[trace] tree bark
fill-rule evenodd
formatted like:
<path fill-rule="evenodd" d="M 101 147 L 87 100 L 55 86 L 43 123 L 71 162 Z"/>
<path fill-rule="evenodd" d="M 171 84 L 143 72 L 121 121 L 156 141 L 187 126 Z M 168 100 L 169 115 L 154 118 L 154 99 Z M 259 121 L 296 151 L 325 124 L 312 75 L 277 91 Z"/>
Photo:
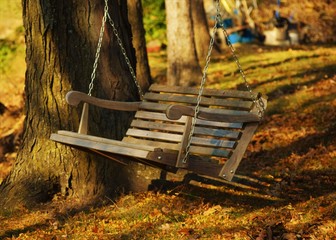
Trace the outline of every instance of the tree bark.
<path fill-rule="evenodd" d="M 86 199 L 100 197 L 113 194 L 120 188 L 127 190 L 146 186 L 136 174 L 140 168 L 140 172 L 146 174 L 142 167 L 135 164 L 127 168 L 122 167 L 114 162 L 97 157 L 51 141 L 49 139 L 50 134 L 60 129 L 77 131 L 79 122 L 80 110 L 67 105 L 64 96 L 71 89 L 87 92 L 93 65 L 103 13 L 104 1 L 58 0 L 34 1 L 22 0 L 26 45 L 26 61 L 27 65 L 25 90 L 26 96 L 25 112 L 26 116 L 22 145 L 15 164 L 10 174 L 4 181 L 0 187 L 0 206 L 4 206 L 3 210 L 10 209 L 23 205 L 28 207 L 36 203 L 48 201 L 55 195 L 59 193 L 66 197 L 76 197 Z M 134 101 L 138 99 L 137 90 L 116 40 L 110 27 L 106 26 L 96 80 L 92 95 L 106 99 L 126 101 Z M 103 110 L 91 107 L 90 112 L 90 133 L 94 135 L 102 135 L 109 138 L 121 139 L 127 128 L 131 114 Z M 130 26 L 127 20 L 127 6 L 125 2 L 116 0 L 110 0 L 110 14 L 113 19 L 131 62 L 135 67 L 135 52 L 132 46 Z"/>
<path fill-rule="evenodd" d="M 198 60 L 195 43 L 191 9 L 191 0 L 165 0 L 166 8 L 167 32 L 167 57 L 168 61 L 167 74 L 167 81 L 169 85 L 176 85 L 187 86 L 198 85 L 202 76 L 201 69 Z"/>
<path fill-rule="evenodd" d="M 139 83 L 144 93 L 147 91 L 149 86 L 152 82 L 150 74 L 150 70 L 148 60 L 146 45 L 145 35 L 145 31 L 143 23 L 143 19 L 142 8 L 141 0 L 128 0 L 128 17 L 131 27 L 132 27 L 133 43 L 134 48 L 137 49 L 136 54 L 136 59 L 137 61 L 136 66 L 137 72 L 136 76 Z"/>
<path fill-rule="evenodd" d="M 200 62 L 205 62 L 205 61 L 208 51 L 210 40 L 210 36 L 208 23 L 205 12 L 203 0 L 193 0 L 191 1 L 192 13 L 192 19 L 194 35 L 196 51 Z M 215 54 L 219 52 L 219 50 L 218 46 L 214 46 L 213 50 Z"/>

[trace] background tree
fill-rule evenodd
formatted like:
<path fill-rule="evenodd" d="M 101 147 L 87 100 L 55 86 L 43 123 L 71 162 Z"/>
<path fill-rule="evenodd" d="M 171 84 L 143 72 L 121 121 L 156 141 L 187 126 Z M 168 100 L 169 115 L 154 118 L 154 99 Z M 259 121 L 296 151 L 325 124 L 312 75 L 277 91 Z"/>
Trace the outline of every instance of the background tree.
<path fill-rule="evenodd" d="M 58 129 L 76 130 L 78 126 L 80 110 L 68 106 L 65 102 L 64 95 L 71 89 L 87 92 L 103 13 L 104 1 L 59 0 L 31 1 L 23 0 L 23 19 L 25 31 L 27 68 L 26 75 L 26 104 L 25 109 L 26 117 L 22 144 L 15 165 L 10 174 L 4 181 L 0 187 L 0 205 L 6 208 L 11 208 L 22 204 L 28 206 L 37 202 L 49 201 L 57 192 L 67 197 L 77 197 L 87 199 L 113 194 L 118 188 L 135 189 L 146 186 L 137 175 L 139 168 L 136 164 L 126 168 L 109 161 L 56 143 L 49 140 L 50 134 Z M 138 96 L 136 88 L 111 29 L 107 25 L 102 48 L 93 95 L 101 98 L 125 101 L 132 101 L 137 100 Z M 106 137 L 120 139 L 126 130 L 130 114 L 107 111 L 91 107 L 90 122 L 90 132 L 94 135 L 98 133 Z M 127 6 L 125 1 L 110 0 L 110 14 L 114 21 L 132 64 L 135 66 L 135 54 L 131 41 L 131 29 L 127 20 Z"/>
<path fill-rule="evenodd" d="M 167 83 L 170 85 L 180 85 L 184 86 L 189 85 L 194 85 L 200 83 L 201 73 L 201 69 L 198 60 L 194 38 L 194 33 L 191 9 L 191 0 L 165 0 L 166 10 L 167 32 L 167 59 L 168 63 L 167 70 Z"/>
<path fill-rule="evenodd" d="M 192 20 L 194 36 L 195 45 L 198 57 L 201 62 L 205 61 L 208 51 L 209 44 L 210 40 L 210 34 L 209 32 L 212 28 L 214 26 L 210 26 L 211 28 L 209 28 L 204 6 L 203 0 L 192 0 L 191 3 Z M 219 53 L 220 51 L 219 47 L 215 45 L 213 51 L 215 53 Z"/>
<path fill-rule="evenodd" d="M 136 50 L 136 67 L 137 71 L 136 75 L 142 89 L 145 93 L 152 81 L 151 79 L 146 46 L 145 31 L 143 23 L 143 10 L 141 0 L 128 0 L 128 17 L 131 27 L 132 27 L 133 45 Z"/>
<path fill-rule="evenodd" d="M 205 12 L 203 0 L 187 0 L 179 1 L 175 0 L 171 1 L 166 0 L 166 6 L 167 36 L 168 48 L 167 52 L 168 62 L 167 77 L 169 85 L 196 85 L 200 82 L 201 68 L 199 64 L 204 62 L 208 52 L 208 48 L 210 41 L 210 36 L 208 23 Z M 220 51 L 218 47 L 212 50 L 218 52 Z"/>

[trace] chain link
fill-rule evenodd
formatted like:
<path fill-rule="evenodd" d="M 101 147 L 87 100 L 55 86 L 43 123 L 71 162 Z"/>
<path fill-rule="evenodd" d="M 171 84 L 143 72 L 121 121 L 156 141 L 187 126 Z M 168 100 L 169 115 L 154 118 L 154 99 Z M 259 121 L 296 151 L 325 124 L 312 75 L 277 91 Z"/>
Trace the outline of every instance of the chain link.
<path fill-rule="evenodd" d="M 114 23 L 108 12 L 107 14 L 107 17 L 112 28 L 114 34 L 117 39 L 118 44 L 124 57 L 126 63 L 132 76 L 132 78 L 137 88 L 140 98 L 143 99 L 143 95 L 144 95 L 140 85 L 136 77 L 135 71 L 134 70 L 128 57 L 125 49 L 122 42 Z M 106 1 L 108 0 L 104 0 Z"/>
<path fill-rule="evenodd" d="M 99 41 L 98 39 L 97 49 L 93 66 L 93 71 L 91 75 L 91 81 L 89 85 L 89 90 L 88 95 L 90 95 L 91 96 L 94 85 L 94 82 L 96 77 L 96 73 L 98 65 L 103 37 L 105 28 L 105 24 L 107 20 L 107 18 L 112 28 L 113 32 L 116 37 L 118 44 L 125 59 L 125 61 L 127 65 L 132 76 L 132 78 L 136 86 L 139 93 L 140 98 L 143 99 L 143 93 L 140 85 L 138 81 L 137 80 L 135 72 L 128 57 L 127 58 L 127 54 L 117 30 L 113 21 L 109 14 L 108 4 L 108 0 L 105 0 L 104 13 L 102 20 L 102 25 L 100 30 Z"/>
<path fill-rule="evenodd" d="M 246 88 L 250 94 L 252 100 L 256 106 L 258 110 L 258 115 L 260 119 L 262 119 L 264 114 L 265 108 L 264 103 L 261 98 L 259 98 L 253 94 L 253 92 L 248 82 L 244 71 L 239 60 L 235 50 L 230 40 L 227 32 L 221 22 L 220 24 L 224 35 L 233 57 L 241 76 L 244 81 Z"/>
<path fill-rule="evenodd" d="M 91 76 L 91 81 L 89 85 L 89 90 L 88 95 L 90 96 L 92 95 L 92 91 L 94 86 L 94 82 L 96 77 L 96 73 L 98 65 L 102 43 L 105 27 L 106 20 L 108 11 L 108 6 L 106 2 L 107 0 L 105 2 L 104 10 L 104 14 L 102 19 L 102 23 L 100 31 L 99 38 L 97 46 L 97 48 L 95 56 L 95 60 L 93 66 L 93 70 Z"/>

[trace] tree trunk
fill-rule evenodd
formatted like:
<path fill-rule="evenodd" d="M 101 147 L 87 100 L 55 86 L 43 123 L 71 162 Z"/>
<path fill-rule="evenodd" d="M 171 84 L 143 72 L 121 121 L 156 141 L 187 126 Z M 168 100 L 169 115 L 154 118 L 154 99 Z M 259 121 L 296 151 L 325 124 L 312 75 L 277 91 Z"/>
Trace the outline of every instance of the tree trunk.
<path fill-rule="evenodd" d="M 9 209 L 20 205 L 29 206 L 36 203 L 50 200 L 57 192 L 67 197 L 76 197 L 87 199 L 113 194 L 118 188 L 133 189 L 140 186 L 142 182 L 137 179 L 136 173 L 140 169 L 143 173 L 143 168 L 135 165 L 129 168 L 124 168 L 117 164 L 54 142 L 49 140 L 50 134 L 60 129 L 77 131 L 78 126 L 80 110 L 67 105 L 64 97 L 67 91 L 72 89 L 87 92 L 93 65 L 103 13 L 104 1 L 59 0 L 33 1 L 23 0 L 23 15 L 26 43 L 26 104 L 25 109 L 26 117 L 24 129 L 23 142 L 14 167 L 9 175 L 0 187 L 0 206 Z M 138 97 L 136 88 L 110 26 L 106 26 L 96 80 L 92 95 L 108 99 L 127 101 L 135 101 Z M 122 138 L 127 128 L 131 114 L 103 110 L 91 107 L 89 122 L 91 134 L 118 139 Z M 114 21 L 131 62 L 135 67 L 135 54 L 131 41 L 131 33 L 129 24 L 127 20 L 127 7 L 125 2 L 116 0 L 110 0 L 110 14 Z"/>
<path fill-rule="evenodd" d="M 198 58 L 194 39 L 194 35 L 191 11 L 191 0 L 165 0 L 166 8 L 167 32 L 167 56 L 168 60 L 167 75 L 167 81 L 169 85 L 176 85 L 187 86 L 198 85 L 202 76 L 201 69 L 198 62 Z"/>
<path fill-rule="evenodd" d="M 208 51 L 210 41 L 210 37 L 209 28 L 204 7 L 203 0 L 193 0 L 191 1 L 192 11 L 192 17 L 194 36 L 196 49 L 198 57 L 201 62 L 205 62 L 205 61 Z M 213 50 L 217 53 L 219 52 L 219 48 L 215 46 Z"/>
<path fill-rule="evenodd" d="M 137 72 L 136 76 L 139 83 L 144 93 L 147 91 L 149 86 L 152 82 L 151 80 L 150 71 L 147 54 L 145 35 L 145 31 L 143 23 L 143 19 L 142 8 L 141 0 L 128 0 L 128 17 L 131 27 L 132 27 L 133 43 L 134 48 L 137 49 L 136 54 L 136 58 L 137 62 L 136 66 Z"/>

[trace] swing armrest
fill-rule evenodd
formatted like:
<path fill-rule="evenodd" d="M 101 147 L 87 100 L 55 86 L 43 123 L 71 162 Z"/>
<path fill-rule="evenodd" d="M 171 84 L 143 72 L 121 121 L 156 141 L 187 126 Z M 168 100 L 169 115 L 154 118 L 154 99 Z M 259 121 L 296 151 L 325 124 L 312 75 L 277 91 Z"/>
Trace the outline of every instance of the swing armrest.
<path fill-rule="evenodd" d="M 71 91 L 66 94 L 66 100 L 69 105 L 76 106 L 81 102 L 87 103 L 100 107 L 108 109 L 124 111 L 137 111 L 141 102 L 130 102 L 114 101 L 101 99 L 93 97 L 81 92 L 75 91 Z"/>
<path fill-rule="evenodd" d="M 229 109 L 226 114 L 223 110 L 220 114 L 217 109 L 208 109 L 204 110 L 200 109 L 198 113 L 197 118 L 210 121 L 225 122 L 259 122 L 260 118 L 257 113 L 251 112 L 240 112 L 236 111 L 235 113 L 230 113 Z M 178 120 L 179 119 L 184 115 L 193 117 L 195 114 L 195 107 L 179 105 L 171 105 L 166 109 L 166 114 L 167 118 L 174 120 Z"/>

